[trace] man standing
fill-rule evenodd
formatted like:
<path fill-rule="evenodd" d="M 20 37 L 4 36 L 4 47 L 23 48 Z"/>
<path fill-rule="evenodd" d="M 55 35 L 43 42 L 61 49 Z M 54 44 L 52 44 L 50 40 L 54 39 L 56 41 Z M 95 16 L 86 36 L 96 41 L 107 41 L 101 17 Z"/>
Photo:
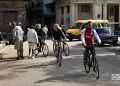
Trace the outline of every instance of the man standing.
<path fill-rule="evenodd" d="M 23 54 L 23 31 L 20 25 L 22 24 L 20 23 L 19 22 L 17 27 L 16 22 L 12 22 L 13 30 L 13 36 L 14 44 L 14 48 L 17 49 L 17 59 L 16 57 L 17 61 L 19 59 L 24 59 Z"/>

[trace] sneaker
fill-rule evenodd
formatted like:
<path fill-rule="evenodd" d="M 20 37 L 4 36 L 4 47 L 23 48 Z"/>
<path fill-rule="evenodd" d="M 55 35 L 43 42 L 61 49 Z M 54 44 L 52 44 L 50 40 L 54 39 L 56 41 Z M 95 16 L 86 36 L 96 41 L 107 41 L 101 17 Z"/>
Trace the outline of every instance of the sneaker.
<path fill-rule="evenodd" d="M 36 57 L 32 56 L 31 59 L 34 59 Z"/>
<path fill-rule="evenodd" d="M 20 57 L 17 57 L 16 60 L 20 60 Z"/>

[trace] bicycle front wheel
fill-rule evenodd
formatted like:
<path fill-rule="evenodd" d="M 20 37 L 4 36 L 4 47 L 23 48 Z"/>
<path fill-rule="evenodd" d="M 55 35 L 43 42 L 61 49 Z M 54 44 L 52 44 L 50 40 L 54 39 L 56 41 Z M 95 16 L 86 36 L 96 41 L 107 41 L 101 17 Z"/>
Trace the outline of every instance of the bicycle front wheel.
<path fill-rule="evenodd" d="M 64 43 L 63 46 L 63 51 L 66 56 L 68 56 L 70 53 L 69 47 L 67 43 Z"/>
<path fill-rule="evenodd" d="M 49 52 L 49 48 L 48 48 L 47 44 L 44 43 L 42 46 L 42 50 L 44 57 L 48 56 Z"/>
<path fill-rule="evenodd" d="M 59 50 L 58 56 L 57 60 L 58 58 L 58 64 L 60 68 L 62 64 L 62 52 L 60 48 Z"/>
<path fill-rule="evenodd" d="M 96 74 L 96 77 L 98 80 L 99 76 L 99 67 L 98 62 L 96 58 L 94 58 L 94 63 L 93 70 Z"/>
<path fill-rule="evenodd" d="M 84 53 L 84 59 L 83 60 L 84 66 L 86 73 L 89 73 L 90 71 L 90 59 L 89 55 Z"/>

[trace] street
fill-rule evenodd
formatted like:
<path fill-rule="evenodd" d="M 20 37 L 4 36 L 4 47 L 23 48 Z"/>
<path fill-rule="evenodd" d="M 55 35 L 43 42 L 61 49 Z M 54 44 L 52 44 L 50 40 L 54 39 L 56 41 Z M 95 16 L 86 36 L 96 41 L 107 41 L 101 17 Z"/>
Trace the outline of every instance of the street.
<path fill-rule="evenodd" d="M 0 50 L 1 59 L 0 60 L 0 86 L 118 86 L 120 85 L 120 81 L 115 82 L 117 81 L 112 80 L 112 74 L 120 74 L 120 67 L 119 69 L 120 61 L 120 46 L 106 45 L 99 47 L 96 46 L 97 59 L 99 64 L 100 72 L 100 77 L 97 81 L 96 79 L 93 71 L 91 70 L 90 74 L 86 74 L 83 63 L 83 52 L 84 48 L 81 45 L 81 41 L 77 41 L 77 40 L 71 42 L 67 42 L 70 48 L 70 54 L 69 56 L 65 56 L 63 53 L 63 60 L 61 68 L 59 68 L 56 64 L 56 59 L 53 52 L 52 47 L 52 41 L 50 40 L 46 40 L 47 45 L 48 43 L 49 49 L 49 56 L 45 57 L 44 58 L 42 53 L 38 54 L 40 55 L 34 59 L 28 59 L 28 46 L 26 41 L 24 44 L 24 53 L 25 59 L 23 60 L 15 60 L 15 58 L 17 55 L 13 45 L 10 45 Z"/>

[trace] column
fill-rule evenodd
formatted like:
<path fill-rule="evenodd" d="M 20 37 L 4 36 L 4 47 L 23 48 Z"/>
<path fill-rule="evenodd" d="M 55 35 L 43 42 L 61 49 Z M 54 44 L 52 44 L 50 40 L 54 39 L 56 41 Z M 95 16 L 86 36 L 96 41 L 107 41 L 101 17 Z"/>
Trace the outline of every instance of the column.
<path fill-rule="evenodd" d="M 93 19 L 97 19 L 98 12 L 98 8 L 97 4 L 93 4 Z"/>
<path fill-rule="evenodd" d="M 76 4 L 75 7 L 75 20 L 78 20 L 78 4 Z"/>
<path fill-rule="evenodd" d="M 71 5 L 70 6 L 70 25 L 73 25 L 76 20 L 75 19 L 75 5 L 73 4 Z"/>
<path fill-rule="evenodd" d="M 103 19 L 107 19 L 107 4 L 103 4 Z"/>

